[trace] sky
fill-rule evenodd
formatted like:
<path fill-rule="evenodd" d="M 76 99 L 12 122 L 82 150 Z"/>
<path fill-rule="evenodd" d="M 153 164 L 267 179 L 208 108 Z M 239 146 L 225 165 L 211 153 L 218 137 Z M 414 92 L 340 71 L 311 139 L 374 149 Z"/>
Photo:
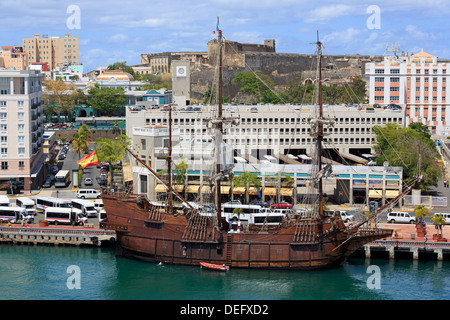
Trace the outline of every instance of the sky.
<path fill-rule="evenodd" d="M 450 59 L 450 38 L 449 27 L 450 1 L 446 0 L 340 0 L 190 0 L 146 0 L 84 0 L 76 1 L 54 0 L 0 0 L 0 45 L 21 45 L 22 39 L 37 34 L 61 37 L 68 33 L 80 39 L 80 61 L 84 66 L 85 72 L 120 61 L 126 61 L 128 65 L 140 64 L 140 53 L 150 53 L 192 51 L 207 52 L 207 43 L 214 36 L 212 32 L 216 29 L 217 17 L 225 39 L 245 43 L 263 43 L 265 39 L 275 39 L 277 52 L 314 54 L 318 30 L 320 40 L 324 43 L 325 54 L 344 54 L 385 55 L 387 43 L 390 47 L 398 44 L 401 52 L 416 53 L 423 50 L 440 58 Z"/>

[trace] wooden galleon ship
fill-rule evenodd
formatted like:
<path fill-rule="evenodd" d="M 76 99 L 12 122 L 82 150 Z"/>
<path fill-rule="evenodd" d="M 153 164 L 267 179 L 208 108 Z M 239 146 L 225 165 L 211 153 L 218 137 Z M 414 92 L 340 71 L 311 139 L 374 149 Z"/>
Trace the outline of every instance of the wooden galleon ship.
<path fill-rule="evenodd" d="M 101 227 L 108 230 L 115 230 L 117 234 L 117 253 L 150 261 L 174 264 L 199 266 L 201 262 L 228 266 L 232 268 L 257 268 L 314 270 L 338 266 L 357 249 L 367 243 L 391 236 L 393 230 L 369 227 L 369 216 L 359 223 L 351 225 L 344 224 L 339 212 L 331 212 L 324 209 L 322 178 L 329 173 L 331 166 L 322 167 L 321 158 L 324 127 L 332 124 L 333 119 L 323 117 L 321 93 L 321 42 L 317 39 L 318 75 L 318 110 L 316 118 L 310 119 L 311 133 L 315 140 L 315 162 L 311 167 L 315 169 L 311 174 L 318 197 L 311 209 L 300 213 L 286 214 L 280 222 L 275 224 L 255 224 L 237 232 L 231 229 L 227 220 L 222 215 L 221 190 L 221 177 L 224 173 L 223 167 L 217 164 L 214 181 L 216 200 L 214 214 L 205 214 L 194 209 L 171 185 L 171 146 L 168 155 L 168 181 L 160 177 L 157 173 L 136 157 L 135 158 L 152 173 L 157 180 L 167 186 L 169 202 L 165 206 L 149 201 L 145 195 L 141 195 L 104 191 L 102 197 L 108 221 L 101 223 Z M 219 51 L 219 92 L 217 117 L 212 122 L 216 129 L 216 142 L 219 143 L 223 133 L 223 126 L 231 122 L 222 116 L 221 79 L 222 50 L 220 46 Z M 184 209 L 174 209 L 172 203 L 173 197 L 186 204 Z M 411 189 L 415 184 L 411 184 L 397 197 L 391 201 L 396 201 Z M 218 45 L 222 45 L 222 35 L 219 29 Z M 379 211 L 389 207 L 390 202 L 378 210 Z M 169 128 L 171 128 L 171 116 L 169 116 Z M 133 157 L 133 152 L 127 149 Z"/>

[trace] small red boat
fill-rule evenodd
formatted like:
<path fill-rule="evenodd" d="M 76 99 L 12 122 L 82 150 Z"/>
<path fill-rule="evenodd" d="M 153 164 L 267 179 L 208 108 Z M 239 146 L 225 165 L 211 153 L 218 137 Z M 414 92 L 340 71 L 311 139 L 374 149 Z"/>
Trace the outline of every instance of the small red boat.
<path fill-rule="evenodd" d="M 213 264 L 202 262 L 200 262 L 201 268 L 204 268 L 217 271 L 227 271 L 229 270 L 229 266 L 224 265 L 226 264 L 221 265 L 217 264 Z"/>

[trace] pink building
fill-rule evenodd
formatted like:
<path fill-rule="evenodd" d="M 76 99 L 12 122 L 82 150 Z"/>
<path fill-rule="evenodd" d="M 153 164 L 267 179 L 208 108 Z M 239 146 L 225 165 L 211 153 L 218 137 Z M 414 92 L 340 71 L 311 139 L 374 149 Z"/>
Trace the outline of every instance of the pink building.
<path fill-rule="evenodd" d="M 382 105 L 397 104 L 401 106 L 405 117 L 405 126 L 413 122 L 420 122 L 428 126 L 432 134 L 441 135 L 450 135 L 450 127 L 448 124 L 449 117 L 446 115 L 447 111 L 446 86 L 448 77 L 447 70 L 447 63 L 440 63 L 436 57 L 423 51 L 410 56 L 390 57 L 386 57 L 382 63 L 370 63 L 366 64 L 366 78 L 368 82 L 369 100 L 369 104 L 378 104 Z"/>
<path fill-rule="evenodd" d="M 22 51 L 22 47 L 14 46 L 2 46 L 2 51 L 0 51 L 0 67 L 8 69 L 19 70 L 26 70 L 28 65 L 28 54 Z"/>

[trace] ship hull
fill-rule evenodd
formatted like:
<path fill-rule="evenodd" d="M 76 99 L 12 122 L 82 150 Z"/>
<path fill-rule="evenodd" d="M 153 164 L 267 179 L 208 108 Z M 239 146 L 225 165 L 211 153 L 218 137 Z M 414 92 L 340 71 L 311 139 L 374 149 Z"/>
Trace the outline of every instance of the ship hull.
<path fill-rule="evenodd" d="M 370 239 L 366 237 L 358 237 L 358 241 L 353 241 L 343 231 L 331 232 L 331 224 L 325 224 L 321 227 L 330 235 L 319 240 L 305 237 L 299 238 L 295 226 L 284 226 L 275 231 L 245 232 L 235 232 L 219 231 L 217 227 L 208 225 L 190 230 L 188 215 L 169 214 L 163 213 L 158 215 L 158 219 L 149 219 L 148 211 L 141 209 L 133 199 L 118 199 L 114 197 L 104 195 L 103 200 L 108 218 L 107 222 L 102 224 L 103 228 L 116 231 L 118 247 L 117 254 L 149 261 L 183 265 L 193 265 L 198 266 L 202 262 L 222 265 L 226 264 L 233 268 L 274 269 L 288 269 L 311 270 L 330 268 L 338 266 L 360 245 L 388 235 L 373 235 Z"/>

